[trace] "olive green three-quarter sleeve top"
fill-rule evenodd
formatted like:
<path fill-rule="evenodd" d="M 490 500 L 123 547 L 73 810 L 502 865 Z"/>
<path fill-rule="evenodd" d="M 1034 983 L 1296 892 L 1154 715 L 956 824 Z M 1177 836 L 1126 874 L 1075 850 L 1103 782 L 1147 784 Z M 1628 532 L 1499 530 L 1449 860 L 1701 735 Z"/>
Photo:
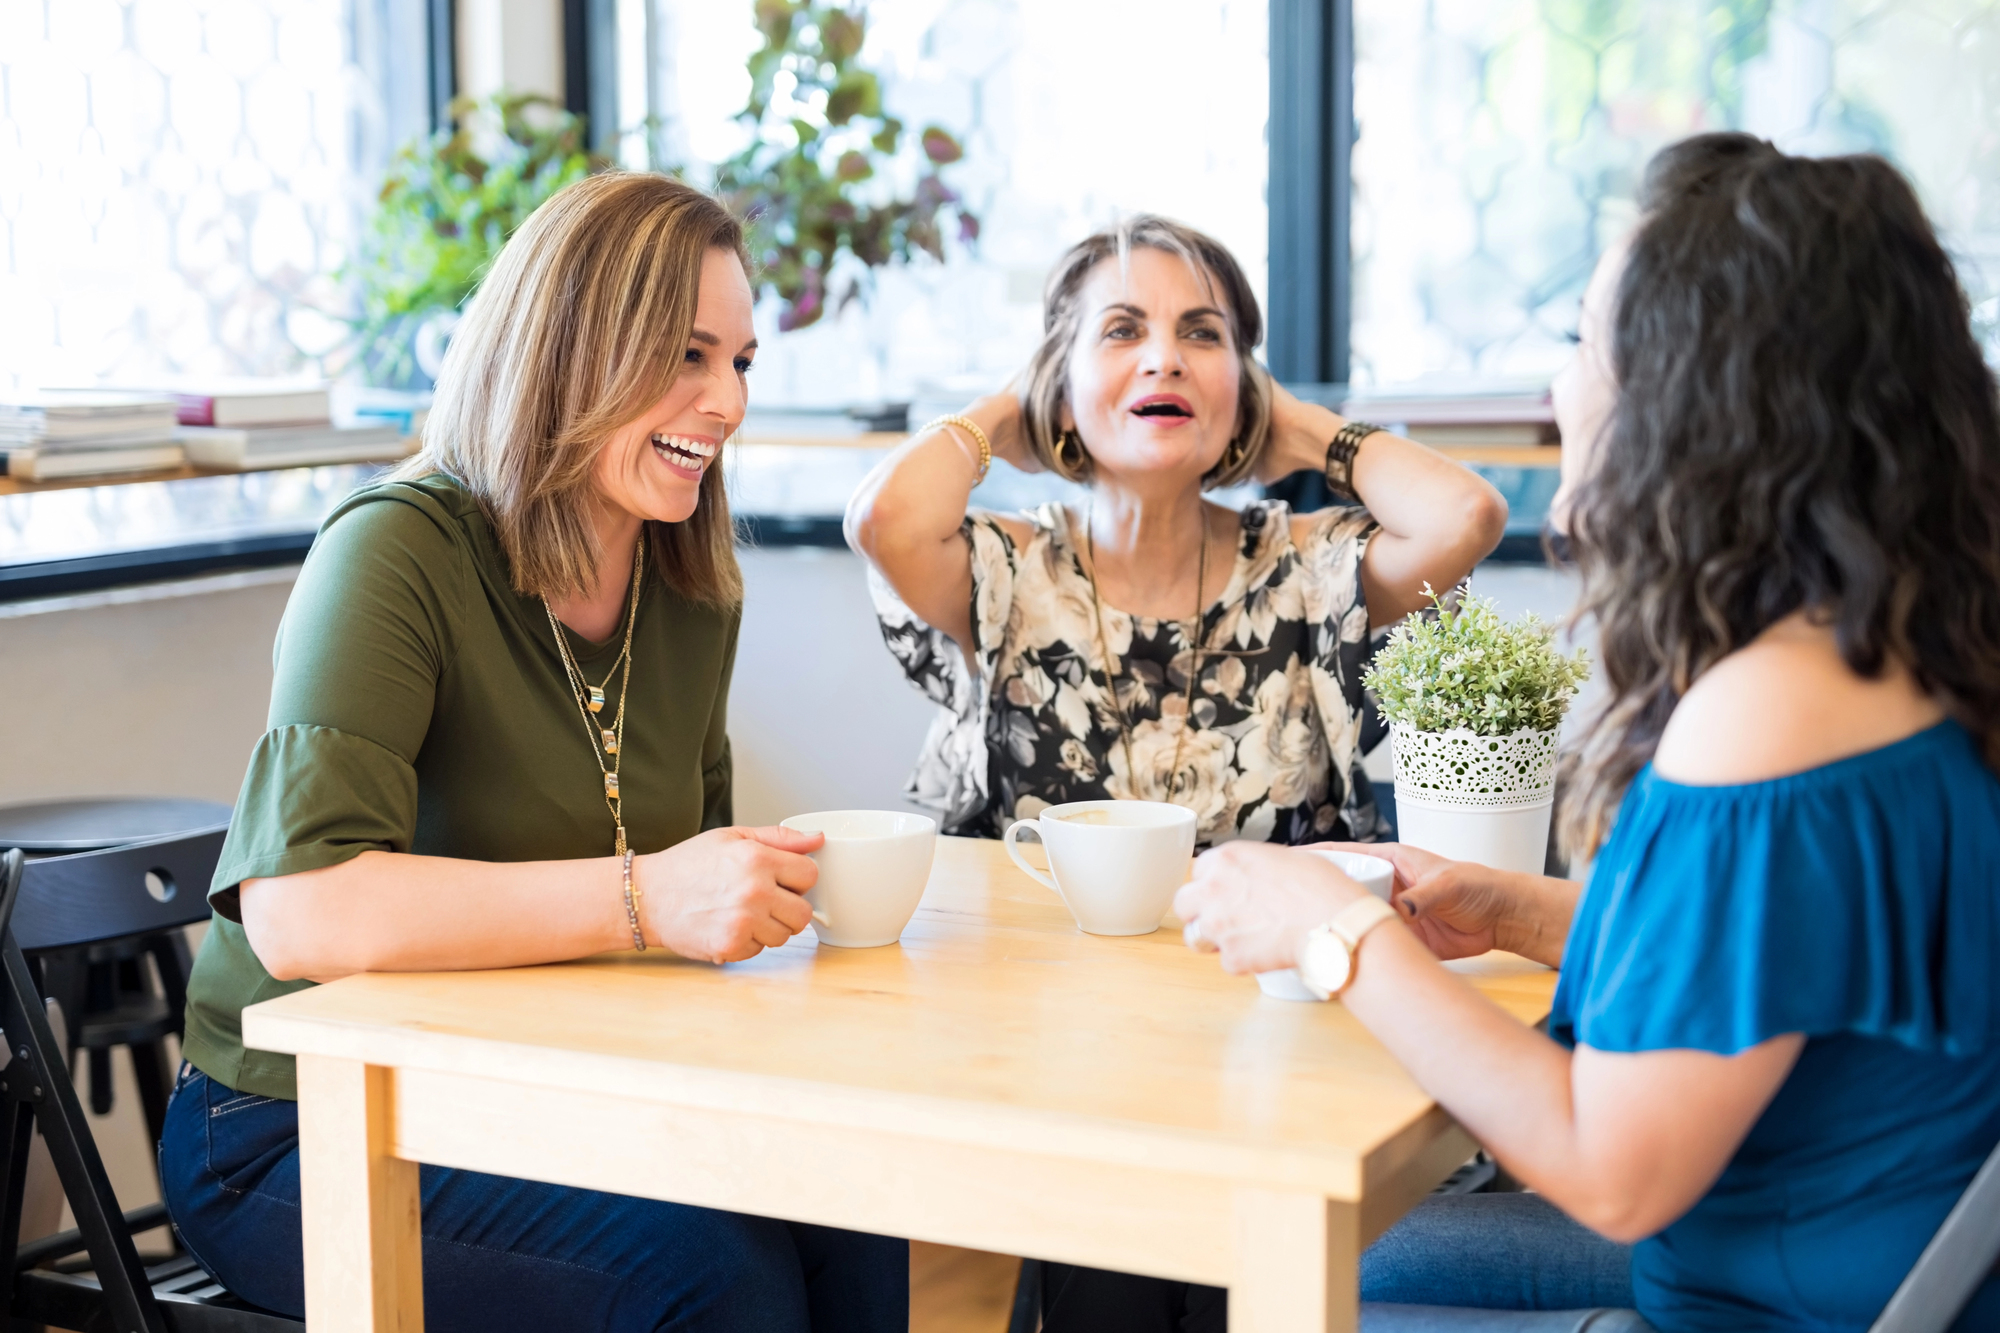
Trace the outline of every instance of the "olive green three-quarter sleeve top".
<path fill-rule="evenodd" d="M 296 1096 L 293 1058 L 242 1047 L 242 1008 L 313 984 L 275 981 L 256 958 L 240 923 L 239 884 L 336 865 L 371 849 L 497 862 L 609 857 L 615 832 L 580 710 L 568 686 L 543 601 L 514 592 L 504 551 L 475 501 L 457 481 L 436 475 L 359 490 L 329 516 L 301 572 L 279 629 L 268 729 L 254 749 L 209 896 L 216 915 L 189 980 L 185 1056 L 204 1073 L 233 1089 L 290 1099 Z M 649 567 L 637 615 L 621 768 L 624 814 L 633 850 L 654 852 L 731 820 L 731 762 L 725 714 L 740 612 L 697 605 L 672 591 Z M 569 633 L 570 648 L 593 684 L 608 672 L 622 642 L 623 622 L 611 641 L 598 645 Z M 622 912 L 614 876 L 607 873 L 604 912 Z M 612 717 L 619 691 L 613 678 L 603 718 Z"/>

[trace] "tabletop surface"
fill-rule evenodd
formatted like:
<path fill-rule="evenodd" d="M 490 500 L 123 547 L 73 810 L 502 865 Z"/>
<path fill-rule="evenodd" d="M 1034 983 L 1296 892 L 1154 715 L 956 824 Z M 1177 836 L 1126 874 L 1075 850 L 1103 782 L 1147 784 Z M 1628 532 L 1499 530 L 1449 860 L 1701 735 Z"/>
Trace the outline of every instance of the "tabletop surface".
<path fill-rule="evenodd" d="M 246 1009 L 247 1043 L 267 1049 L 596 1089 L 609 1095 L 769 1110 L 779 1104 L 801 1116 L 990 1142 L 998 1135 L 1045 1148 L 1058 1139 L 1083 1156 L 1202 1155 L 1219 1158 L 1216 1169 L 1350 1182 L 1372 1154 L 1443 1115 L 1385 1051 L 1337 1004 L 1302 1004 L 1261 997 L 1253 979 L 1223 974 L 1213 957 L 1187 951 L 1173 922 L 1149 937 L 1105 938 L 1081 934 L 1057 897 L 1011 866 L 998 842 L 942 838 L 923 903 L 898 946 L 856 951 L 819 946 L 810 931 L 747 962 L 714 968 L 653 950 L 501 972 L 359 975 Z M 1459 971 L 1525 1024 L 1546 1015 L 1556 974 L 1510 955 L 1492 954 Z"/>

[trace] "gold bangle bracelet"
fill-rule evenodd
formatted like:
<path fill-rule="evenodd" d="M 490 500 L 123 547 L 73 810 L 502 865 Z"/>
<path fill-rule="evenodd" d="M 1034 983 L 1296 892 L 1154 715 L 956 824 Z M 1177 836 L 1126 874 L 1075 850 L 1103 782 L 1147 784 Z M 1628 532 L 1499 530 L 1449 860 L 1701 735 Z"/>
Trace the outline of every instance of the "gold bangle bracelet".
<path fill-rule="evenodd" d="M 992 453 L 989 440 L 983 429 L 971 417 L 961 414 L 945 414 L 937 417 L 926 423 L 916 434 L 921 435 L 947 427 L 959 427 L 972 439 L 978 450 L 978 460 L 974 485 L 984 480 L 991 465 Z"/>

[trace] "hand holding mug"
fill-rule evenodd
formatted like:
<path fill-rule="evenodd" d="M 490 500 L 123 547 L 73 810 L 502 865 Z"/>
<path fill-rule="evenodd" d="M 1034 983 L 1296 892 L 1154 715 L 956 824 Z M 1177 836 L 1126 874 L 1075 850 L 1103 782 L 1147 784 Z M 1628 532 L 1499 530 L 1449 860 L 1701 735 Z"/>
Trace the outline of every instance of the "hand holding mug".
<path fill-rule="evenodd" d="M 1193 937 L 1215 946 L 1224 969 L 1232 973 L 1263 973 L 1296 967 L 1299 946 L 1309 931 L 1334 917 L 1347 905 L 1368 894 L 1368 890 L 1328 859 L 1269 844 L 1231 841 L 1196 858 L 1192 879 L 1173 900 L 1176 914 L 1193 929 Z"/>
<path fill-rule="evenodd" d="M 1455 861 L 1403 844 L 1329 844 L 1328 849 L 1363 853 L 1387 860 L 1396 868 L 1396 884 L 1392 900 L 1404 921 L 1440 960 L 1476 956 L 1498 948 L 1557 965 L 1578 886 L 1571 882 L 1500 870 L 1473 862 Z"/>
<path fill-rule="evenodd" d="M 812 910 L 803 895 L 816 883 L 817 867 L 807 854 L 820 848 L 823 837 L 782 828 L 731 828 L 714 829 L 657 853 L 633 858 L 634 886 L 642 891 L 642 929 L 647 938 L 687 958 L 719 963 L 746 960 L 768 947 L 780 947 L 809 924 Z"/>

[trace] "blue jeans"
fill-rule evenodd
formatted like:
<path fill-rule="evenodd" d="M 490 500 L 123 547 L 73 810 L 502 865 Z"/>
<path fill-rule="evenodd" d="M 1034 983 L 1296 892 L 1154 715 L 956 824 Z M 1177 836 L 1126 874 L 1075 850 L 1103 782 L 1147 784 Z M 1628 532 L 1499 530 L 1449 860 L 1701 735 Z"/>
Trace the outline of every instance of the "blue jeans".
<path fill-rule="evenodd" d="M 697 1333 L 905 1333 L 908 1320 L 908 1248 L 902 1240 L 425 1165 L 421 1177 L 425 1325 L 435 1333 L 571 1330 Z M 190 1252 L 210 1274 L 245 1301 L 290 1315 L 304 1314 L 297 1103 L 234 1091 L 185 1065 L 169 1106 L 160 1155 L 166 1204 Z"/>
<path fill-rule="evenodd" d="M 1650 1333 L 1650 1327 L 1631 1307 L 1630 1250 L 1586 1230 L 1535 1194 L 1497 1193 L 1432 1196 L 1365 1250 L 1360 1263 L 1361 1333 Z M 1221 1333 L 1226 1326 L 1224 1293 L 1216 1289 L 1049 1263 L 1043 1268 L 1043 1333 Z"/>
<path fill-rule="evenodd" d="M 1360 1267 L 1363 1333 L 1628 1333 L 1650 1333 L 1650 1325 L 1633 1310 L 1629 1247 L 1609 1241 L 1575 1222 L 1538 1195 L 1506 1192 L 1432 1196 L 1365 1250 Z"/>

